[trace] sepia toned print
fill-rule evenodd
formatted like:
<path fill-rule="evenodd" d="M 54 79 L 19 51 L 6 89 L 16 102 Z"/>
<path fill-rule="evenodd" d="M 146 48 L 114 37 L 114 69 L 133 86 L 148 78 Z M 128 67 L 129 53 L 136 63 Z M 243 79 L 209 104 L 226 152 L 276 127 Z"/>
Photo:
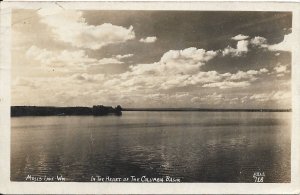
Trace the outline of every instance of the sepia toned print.
<path fill-rule="evenodd" d="M 240 11 L 173 11 L 68 10 L 58 7 L 54 9 L 16 9 L 12 10 L 11 123 L 11 181 L 58 182 L 106 182 L 175 183 L 291 183 L 291 130 L 292 108 L 291 95 L 292 16 L 292 12 Z"/>

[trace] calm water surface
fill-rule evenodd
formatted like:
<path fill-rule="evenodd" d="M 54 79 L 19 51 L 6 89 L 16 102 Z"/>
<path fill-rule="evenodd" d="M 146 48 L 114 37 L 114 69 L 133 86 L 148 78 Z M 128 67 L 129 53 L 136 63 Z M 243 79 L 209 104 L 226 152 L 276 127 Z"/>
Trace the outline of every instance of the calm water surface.
<path fill-rule="evenodd" d="M 264 182 L 290 182 L 290 123 L 291 113 L 249 112 L 124 112 L 122 117 L 112 116 L 99 117 L 89 116 L 61 116 L 39 117 L 12 117 L 11 150 L 11 181 L 24 181 L 27 175 L 42 176 L 50 176 L 63 175 L 67 181 L 89 181 L 92 175 L 119 177 L 139 176 L 156 177 L 163 177 L 168 176 L 180 178 L 182 182 L 254 182 L 253 173 L 257 171 L 265 172 Z"/>

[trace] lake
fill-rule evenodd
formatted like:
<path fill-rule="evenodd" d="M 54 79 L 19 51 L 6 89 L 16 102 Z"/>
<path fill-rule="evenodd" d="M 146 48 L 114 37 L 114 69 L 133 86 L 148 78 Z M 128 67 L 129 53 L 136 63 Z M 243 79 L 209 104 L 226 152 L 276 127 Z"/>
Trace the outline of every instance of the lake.
<path fill-rule="evenodd" d="M 265 174 L 263 182 L 279 183 L 284 182 L 290 182 L 291 146 L 291 119 L 292 113 L 288 112 L 141 112 L 123 112 L 123 116 L 60 116 L 38 117 L 11 117 L 11 181 L 24 181 L 28 175 L 40 177 L 61 175 L 68 181 L 91 181 L 91 176 L 112 177 L 118 177 L 123 178 L 133 176 L 139 177 L 144 176 L 151 178 L 169 176 L 173 178 L 179 178 L 181 182 L 254 182 L 253 173 L 258 172 Z"/>

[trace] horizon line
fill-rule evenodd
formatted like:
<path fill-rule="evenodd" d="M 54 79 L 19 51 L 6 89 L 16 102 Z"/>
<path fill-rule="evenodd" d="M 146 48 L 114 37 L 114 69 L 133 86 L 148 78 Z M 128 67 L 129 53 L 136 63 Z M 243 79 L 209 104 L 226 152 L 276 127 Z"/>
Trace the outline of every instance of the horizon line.
<path fill-rule="evenodd" d="M 293 110 L 290 108 L 284 108 L 286 109 L 280 108 L 192 108 L 188 107 L 184 108 L 185 107 L 182 107 L 178 108 L 122 108 L 122 111 L 255 111 L 266 112 L 279 111 L 290 112 Z"/>
<path fill-rule="evenodd" d="M 188 107 L 164 107 L 142 108 L 124 107 L 124 109 L 121 105 L 122 109 L 122 111 L 256 111 L 265 112 L 280 111 L 291 112 L 292 110 L 292 108 L 212 108 Z M 79 107 L 77 108 L 83 107 L 90 108 L 94 106 L 9 106 L 12 107 L 43 107 L 62 108 L 74 108 Z"/>

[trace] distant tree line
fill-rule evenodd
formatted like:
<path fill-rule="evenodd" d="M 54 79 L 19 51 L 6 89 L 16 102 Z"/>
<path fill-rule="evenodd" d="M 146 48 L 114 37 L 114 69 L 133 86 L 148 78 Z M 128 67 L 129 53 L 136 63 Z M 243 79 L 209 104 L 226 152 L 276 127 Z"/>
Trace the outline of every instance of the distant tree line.
<path fill-rule="evenodd" d="M 112 114 L 117 115 L 122 115 L 122 108 L 119 104 L 118 106 L 114 108 L 110 106 L 96 105 L 97 106 L 89 107 L 61 107 L 31 106 L 12 106 L 11 109 L 11 116 L 53 116 L 76 115 L 80 116 L 81 115 L 86 115 L 103 116 Z"/>

